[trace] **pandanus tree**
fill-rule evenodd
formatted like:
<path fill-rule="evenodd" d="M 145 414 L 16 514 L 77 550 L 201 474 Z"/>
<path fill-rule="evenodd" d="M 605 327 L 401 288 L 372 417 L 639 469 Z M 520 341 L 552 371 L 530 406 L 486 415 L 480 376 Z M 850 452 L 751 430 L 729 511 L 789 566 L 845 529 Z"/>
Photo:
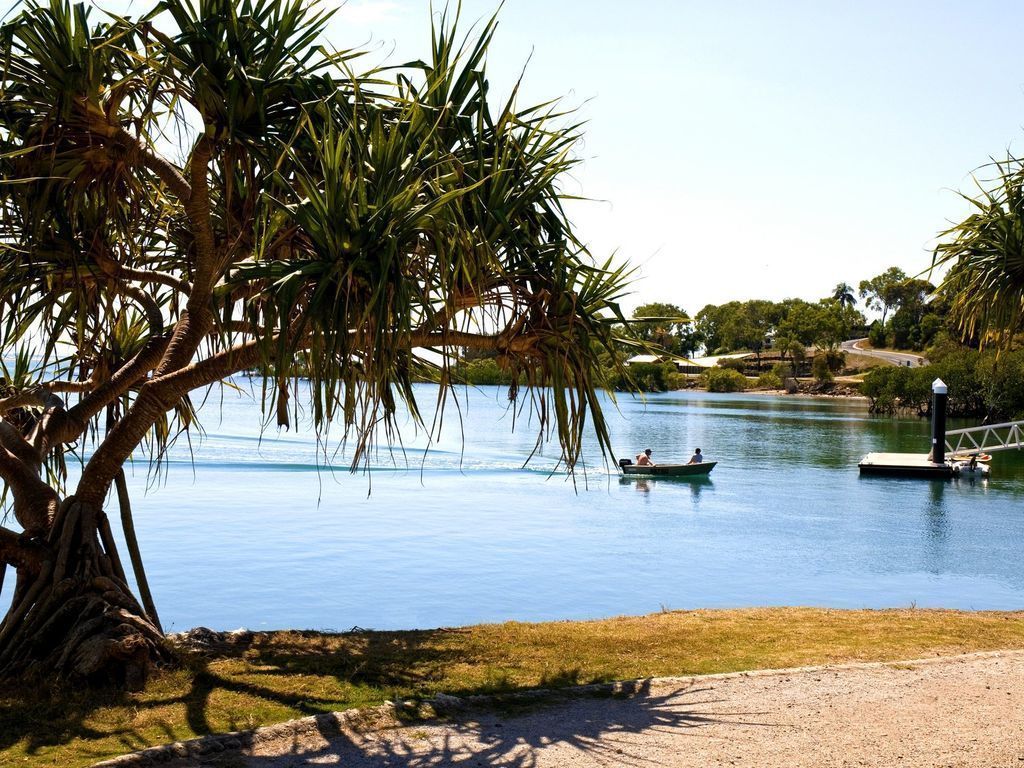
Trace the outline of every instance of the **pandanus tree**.
<path fill-rule="evenodd" d="M 940 242 L 934 253 L 933 266 L 949 268 L 938 290 L 949 300 L 950 314 L 965 338 L 1008 344 L 1024 329 L 1024 162 L 1011 157 L 988 166 L 996 175 L 992 183 L 979 183 L 980 193 L 977 197 L 963 196 L 972 206 L 972 212 L 962 221 L 940 234 Z"/>
<path fill-rule="evenodd" d="M 440 381 L 439 408 L 454 390 L 447 360 L 458 348 L 492 349 L 516 382 L 509 397 L 536 413 L 541 436 L 557 435 L 566 467 L 575 466 L 588 428 L 607 454 L 610 443 L 598 396 L 604 385 L 598 356 L 614 349 L 623 319 L 616 303 L 628 275 L 589 256 L 565 216 L 560 182 L 573 165 L 578 126 L 554 104 L 519 108 L 514 98 L 492 105 L 483 64 L 496 22 L 463 39 L 443 14 L 432 26 L 430 58 L 397 68 L 359 71 L 356 53 L 328 48 L 322 40 L 329 15 L 296 0 L 165 0 L 138 20 L 104 14 L 98 21 L 83 6 L 27 3 L 2 29 L 0 271 L 0 348 L 9 372 L 0 391 L 0 470 L 10 514 L 0 532 L 0 571 L 16 574 L 12 603 L 0 627 L 0 677 L 35 675 L 140 684 L 151 665 L 166 653 L 155 610 L 139 578 L 140 598 L 134 594 L 105 509 L 117 494 L 133 564 L 141 576 L 123 481 L 123 464 L 140 451 L 159 461 L 173 439 L 194 424 L 193 394 L 248 368 L 266 371 L 263 404 L 285 426 L 294 413 L 300 373 L 314 428 L 344 431 L 354 469 L 396 429 L 400 411 L 421 419 L 413 382 L 426 365 Z M 84 456 L 80 472 L 68 479 L 68 453 Z"/>

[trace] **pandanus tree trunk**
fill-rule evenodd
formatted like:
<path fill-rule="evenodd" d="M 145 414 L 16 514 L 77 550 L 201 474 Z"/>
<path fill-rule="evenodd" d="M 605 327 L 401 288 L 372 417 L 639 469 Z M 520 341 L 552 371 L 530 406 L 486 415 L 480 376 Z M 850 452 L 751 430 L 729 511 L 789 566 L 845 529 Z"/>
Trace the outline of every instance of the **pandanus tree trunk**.
<path fill-rule="evenodd" d="M 105 512 L 99 506 L 70 497 L 61 502 L 49 532 L 38 541 L 38 568 L 20 567 L 12 604 L 0 627 L 0 678 L 52 678 L 140 689 L 153 662 L 169 658 L 162 633 L 134 596 L 126 580 Z"/>

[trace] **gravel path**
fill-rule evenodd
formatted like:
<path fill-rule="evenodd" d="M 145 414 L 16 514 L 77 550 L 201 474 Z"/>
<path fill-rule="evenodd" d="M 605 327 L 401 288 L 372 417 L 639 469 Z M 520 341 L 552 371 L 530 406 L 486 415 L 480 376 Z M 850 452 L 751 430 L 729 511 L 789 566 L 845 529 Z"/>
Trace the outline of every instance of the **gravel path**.
<path fill-rule="evenodd" d="M 656 680 L 648 682 L 630 699 L 586 698 L 545 705 L 517 717 L 485 712 L 465 713 L 449 723 L 338 733 L 326 738 L 318 733 L 258 743 L 253 755 L 219 764 L 249 768 L 296 768 L 303 766 L 430 768 L 437 766 L 518 766 L 524 768 L 623 766 L 814 766 L 984 766 L 1024 768 L 1024 652 L 1000 652 L 917 662 Z"/>

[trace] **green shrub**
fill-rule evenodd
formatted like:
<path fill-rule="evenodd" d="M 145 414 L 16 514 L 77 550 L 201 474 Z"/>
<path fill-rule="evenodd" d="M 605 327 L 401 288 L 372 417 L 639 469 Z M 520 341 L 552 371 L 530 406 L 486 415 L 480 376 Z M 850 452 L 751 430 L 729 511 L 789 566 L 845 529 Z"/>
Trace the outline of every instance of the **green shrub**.
<path fill-rule="evenodd" d="M 871 326 L 868 333 L 869 342 L 872 347 L 883 348 L 887 346 L 887 337 L 885 329 L 880 322 L 876 321 Z"/>
<path fill-rule="evenodd" d="M 873 368 L 865 377 L 861 389 L 863 394 L 869 398 L 871 411 L 879 413 L 893 413 L 902 409 L 910 409 L 923 413 L 927 408 L 931 394 L 930 389 L 931 380 L 926 373 L 930 367 L 914 369 L 892 366 Z"/>
<path fill-rule="evenodd" d="M 930 406 L 932 382 L 940 377 L 949 389 L 948 412 L 950 416 L 971 417 L 995 416 L 1008 417 L 1015 413 L 1017 408 L 1024 410 L 1024 385 L 1019 385 L 1021 371 L 1013 354 L 997 359 L 995 353 L 981 353 L 976 350 L 962 348 L 944 355 L 941 362 L 920 368 L 911 368 L 891 366 L 873 369 L 865 377 L 862 391 L 871 401 L 871 409 L 875 412 L 893 413 L 899 410 L 915 410 L 920 413 L 926 413 Z M 1020 363 L 1024 368 L 1024 357 Z"/>
<path fill-rule="evenodd" d="M 919 325 L 921 341 L 922 345 L 926 346 L 935 344 L 940 335 L 944 333 L 943 329 L 944 323 L 942 316 L 934 313 L 928 313 L 922 317 Z"/>
<path fill-rule="evenodd" d="M 985 355 L 978 363 L 977 368 L 979 379 L 986 384 L 988 395 L 986 406 L 994 413 L 1005 419 L 1017 419 L 1024 418 L 1024 349 L 996 356 L 992 354 Z"/>
<path fill-rule="evenodd" d="M 793 366 L 789 363 L 783 362 L 779 362 L 772 365 L 771 374 L 777 377 L 780 381 L 784 382 L 787 378 L 791 378 L 793 375 Z"/>
<path fill-rule="evenodd" d="M 665 380 L 667 388 L 670 391 L 677 390 L 685 388 L 688 380 L 686 375 L 674 370 L 667 374 L 666 375 Z"/>
<path fill-rule="evenodd" d="M 960 351 L 964 348 L 961 344 L 952 339 L 946 331 L 941 331 L 936 336 L 931 347 L 925 350 L 925 355 L 932 363 L 936 363 L 940 362 L 948 356 L 956 353 Z"/>
<path fill-rule="evenodd" d="M 747 388 L 747 379 L 740 372 L 727 368 L 711 368 L 702 374 L 703 383 L 710 392 L 733 392 L 742 391 Z"/>
<path fill-rule="evenodd" d="M 834 347 L 823 350 L 821 354 L 824 358 L 828 369 L 832 374 L 839 373 L 846 365 L 846 353 L 838 347 Z"/>
<path fill-rule="evenodd" d="M 982 353 L 976 350 L 965 348 L 948 355 L 939 363 L 915 370 L 923 371 L 924 385 L 928 390 L 930 399 L 931 383 L 937 378 L 941 378 L 947 386 L 949 392 L 948 413 L 953 416 L 983 416 L 989 411 L 989 403 L 988 392 L 992 368 L 984 365 L 978 368 L 984 356 L 990 356 L 994 361 L 995 353 Z"/>
<path fill-rule="evenodd" d="M 820 352 L 813 358 L 812 371 L 814 377 L 817 381 L 822 383 L 832 381 L 834 377 L 827 358 L 826 354 Z"/>
<path fill-rule="evenodd" d="M 677 375 L 675 368 L 672 364 L 656 363 L 636 363 L 629 366 L 629 376 L 634 386 L 645 392 L 663 392 L 673 388 L 677 381 L 670 381 L 670 377 Z M 616 389 L 627 389 L 627 382 L 620 377 L 615 384 Z"/>
<path fill-rule="evenodd" d="M 470 385 L 508 385 L 512 383 L 513 377 L 509 372 L 502 370 L 496 360 L 491 358 L 467 361 L 459 367 L 457 373 L 459 379 Z"/>
<path fill-rule="evenodd" d="M 745 359 L 735 358 L 723 358 L 718 361 L 717 365 L 722 368 L 736 371 L 742 374 L 746 369 L 747 365 Z"/>
<path fill-rule="evenodd" d="M 758 378 L 756 384 L 756 388 L 767 389 L 781 389 L 783 386 L 783 379 L 772 371 L 763 373 Z"/>

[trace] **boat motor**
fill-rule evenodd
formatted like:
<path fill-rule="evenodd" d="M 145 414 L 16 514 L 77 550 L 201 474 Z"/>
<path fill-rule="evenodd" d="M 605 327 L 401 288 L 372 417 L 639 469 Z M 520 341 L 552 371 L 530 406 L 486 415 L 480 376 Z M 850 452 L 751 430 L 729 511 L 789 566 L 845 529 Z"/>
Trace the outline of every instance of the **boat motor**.
<path fill-rule="evenodd" d="M 618 465 L 621 467 L 629 466 L 633 464 L 633 461 L 627 458 L 619 459 Z"/>

